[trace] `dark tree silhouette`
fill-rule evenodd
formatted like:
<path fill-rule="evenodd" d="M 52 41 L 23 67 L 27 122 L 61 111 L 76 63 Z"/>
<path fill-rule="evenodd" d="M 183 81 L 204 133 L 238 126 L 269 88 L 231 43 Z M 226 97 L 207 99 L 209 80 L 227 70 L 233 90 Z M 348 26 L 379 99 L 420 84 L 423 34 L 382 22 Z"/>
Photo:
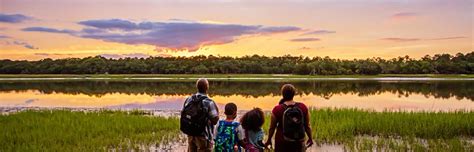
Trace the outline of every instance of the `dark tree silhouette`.
<path fill-rule="evenodd" d="M 431 57 L 427 55 L 420 59 L 414 59 L 407 56 L 390 59 L 374 58 L 346 60 L 316 57 L 290 56 L 269 57 L 256 55 L 239 57 L 213 56 L 173 57 L 126 58 L 122 59 L 109 59 L 99 56 L 82 58 L 50 59 L 45 59 L 37 61 L 24 61 L 0 60 L 0 74 L 106 74 L 104 73 L 113 74 L 290 74 L 313 75 L 338 75 L 361 74 L 367 75 L 384 74 L 474 74 L 474 51 L 466 54 L 459 53 L 454 56 L 447 54 L 437 54 Z"/>

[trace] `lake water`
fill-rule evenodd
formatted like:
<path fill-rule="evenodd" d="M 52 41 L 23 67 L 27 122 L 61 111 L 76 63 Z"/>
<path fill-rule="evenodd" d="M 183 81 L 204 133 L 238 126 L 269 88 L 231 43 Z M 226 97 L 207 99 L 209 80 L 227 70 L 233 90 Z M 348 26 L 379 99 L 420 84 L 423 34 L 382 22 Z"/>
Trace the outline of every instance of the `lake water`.
<path fill-rule="evenodd" d="M 317 108 L 334 107 L 339 108 L 346 107 L 351 108 L 370 109 L 378 111 L 389 110 L 436 111 L 474 110 L 474 81 L 469 80 L 364 80 L 291 80 L 267 80 L 263 81 L 249 80 L 210 80 L 209 96 L 214 99 L 221 109 L 228 102 L 235 102 L 240 110 L 247 110 L 255 107 L 259 107 L 265 110 L 271 110 L 278 102 L 280 98 L 279 89 L 283 83 L 292 83 L 299 90 L 295 100 Z M 194 81 L 167 80 L 47 80 L 24 81 L 20 80 L 1 80 L 0 85 L 0 107 L 49 107 L 87 108 L 135 109 L 156 110 L 180 110 L 184 100 L 189 95 L 196 92 Z"/>

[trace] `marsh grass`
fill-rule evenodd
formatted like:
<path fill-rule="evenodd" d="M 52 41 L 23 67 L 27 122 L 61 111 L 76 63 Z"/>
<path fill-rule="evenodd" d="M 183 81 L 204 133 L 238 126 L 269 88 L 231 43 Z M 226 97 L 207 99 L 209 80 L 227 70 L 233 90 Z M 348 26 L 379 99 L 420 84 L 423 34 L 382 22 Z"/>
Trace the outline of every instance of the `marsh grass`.
<path fill-rule="evenodd" d="M 158 144 L 165 140 L 176 139 L 179 135 L 179 124 L 177 118 L 170 118 L 145 116 L 138 112 L 101 111 L 97 112 L 76 112 L 56 110 L 54 111 L 26 111 L 13 114 L 0 116 L 0 133 L 0 151 L 93 151 L 109 149 L 139 149 L 140 146 Z"/>
<path fill-rule="evenodd" d="M 311 125 L 313 128 L 313 137 L 317 143 L 343 144 L 347 148 L 351 150 L 375 150 L 388 149 L 405 151 L 408 150 L 423 151 L 428 149 L 433 150 L 452 150 L 457 151 L 472 150 L 473 144 L 467 141 L 474 137 L 474 112 L 466 112 L 462 111 L 450 112 L 394 112 L 390 111 L 378 112 L 354 109 L 310 109 L 311 119 Z"/>
<path fill-rule="evenodd" d="M 472 142 L 474 135 L 474 112 L 461 111 L 451 112 L 399 112 L 389 111 L 379 112 L 356 109 L 313 109 L 310 109 L 311 120 L 310 121 L 312 127 L 314 140 L 316 144 L 326 144 L 343 145 L 346 150 L 351 151 L 447 151 L 470 151 L 474 150 L 474 145 Z M 266 116 L 266 121 L 263 127 L 266 132 L 269 128 L 270 116 L 270 112 Z"/>
<path fill-rule="evenodd" d="M 0 115 L 0 151 L 92 151 L 113 149 L 118 151 L 141 150 L 147 149 L 147 147 L 179 141 L 183 142 L 179 128 L 179 119 L 175 117 L 170 118 L 151 116 L 145 111 L 111 111 L 75 112 L 63 110 L 45 111 L 25 111 L 8 115 Z M 313 129 L 313 137 L 317 144 L 330 144 L 343 145 L 346 150 L 351 151 L 474 151 L 473 139 L 474 135 L 474 112 L 461 111 L 453 112 L 378 112 L 354 109 L 310 109 L 311 125 Z M 264 130 L 268 130 L 270 119 L 270 113 L 267 113 Z"/>

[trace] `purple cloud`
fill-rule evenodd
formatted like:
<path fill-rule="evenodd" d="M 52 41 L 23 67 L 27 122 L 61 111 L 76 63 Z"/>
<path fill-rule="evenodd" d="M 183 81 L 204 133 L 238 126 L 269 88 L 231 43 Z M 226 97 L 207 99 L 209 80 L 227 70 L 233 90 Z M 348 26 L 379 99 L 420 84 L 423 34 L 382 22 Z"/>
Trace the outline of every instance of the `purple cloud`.
<path fill-rule="evenodd" d="M 72 34 L 76 33 L 72 30 L 60 30 L 52 28 L 42 27 L 29 27 L 27 28 L 23 28 L 22 31 L 35 32 L 41 32 L 56 33 L 60 33 Z"/>
<path fill-rule="evenodd" d="M 301 34 L 304 35 L 314 35 L 329 34 L 336 33 L 336 31 L 324 30 L 314 30 L 316 31 L 312 31 Z"/>
<path fill-rule="evenodd" d="M 411 12 L 398 12 L 400 13 L 396 13 L 391 16 L 393 17 L 413 17 L 419 15 L 417 13 Z"/>
<path fill-rule="evenodd" d="M 79 24 L 91 27 L 100 28 L 98 29 L 121 30 L 132 30 L 139 29 L 138 25 L 130 21 L 118 19 L 110 19 L 106 20 L 92 20 L 82 21 L 77 24 Z"/>
<path fill-rule="evenodd" d="M 299 27 L 287 26 L 272 26 L 250 25 L 228 24 L 222 24 L 175 20 L 166 22 L 152 22 L 146 21 L 137 23 L 125 20 L 117 19 L 107 19 L 105 20 L 92 20 L 82 21 L 77 23 L 86 27 L 80 31 L 64 30 L 60 30 L 44 27 L 34 27 L 22 29 L 24 31 L 31 31 L 57 33 L 62 33 L 84 38 L 96 39 L 111 42 L 115 42 L 134 45 L 137 44 L 144 44 L 153 45 L 160 49 L 183 50 L 196 51 L 203 46 L 210 45 L 215 45 L 229 43 L 234 41 L 241 36 L 248 35 L 269 34 L 289 32 L 301 30 Z"/>
<path fill-rule="evenodd" d="M 418 41 L 435 40 L 446 40 L 459 39 L 463 39 L 468 37 L 461 36 L 457 36 L 455 37 L 448 37 L 432 38 L 427 38 L 429 39 L 423 38 L 425 39 L 417 38 L 397 38 L 393 37 L 389 38 L 381 38 L 380 40 L 396 42 L 405 42 Z"/>
<path fill-rule="evenodd" d="M 39 48 L 32 45 L 26 42 L 20 41 L 13 41 L 12 44 L 16 45 L 20 45 L 26 48 L 31 49 L 35 49 L 33 50 L 39 49 Z"/>
<path fill-rule="evenodd" d="M 128 58 L 147 58 L 151 56 L 152 55 L 140 53 L 131 53 L 129 54 L 102 54 L 98 55 L 101 56 L 105 58 L 111 59 Z"/>
<path fill-rule="evenodd" d="M 20 14 L 0 14 L 0 22 L 9 23 L 19 23 L 29 20 L 33 19 L 33 18 Z"/>
<path fill-rule="evenodd" d="M 379 39 L 382 40 L 386 41 L 399 42 L 403 42 L 418 41 L 422 39 L 416 38 L 381 38 L 383 39 Z"/>
<path fill-rule="evenodd" d="M 307 42 L 316 41 L 320 41 L 320 39 L 318 38 L 296 38 L 294 39 L 290 39 L 290 41 L 295 42 Z"/>
<path fill-rule="evenodd" d="M 390 16 L 390 19 L 396 21 L 400 21 L 404 20 L 415 19 L 418 15 L 419 17 L 419 14 L 412 12 L 399 12 L 401 13 L 396 13 Z"/>
<path fill-rule="evenodd" d="M 0 39 L 6 39 L 11 38 L 11 37 L 4 35 L 0 35 Z"/>
<path fill-rule="evenodd" d="M 20 40 L 16 40 L 13 38 L 9 36 L 4 35 L 0 35 L 0 39 L 4 39 L 5 40 L 1 40 L 5 43 L 3 44 L 10 45 L 19 45 L 29 49 L 39 49 L 39 48 L 32 45 L 26 42 Z"/>
<path fill-rule="evenodd" d="M 52 54 L 50 53 L 34 53 L 34 55 L 41 56 L 69 56 L 74 55 L 69 53 L 67 54 L 53 53 Z"/>

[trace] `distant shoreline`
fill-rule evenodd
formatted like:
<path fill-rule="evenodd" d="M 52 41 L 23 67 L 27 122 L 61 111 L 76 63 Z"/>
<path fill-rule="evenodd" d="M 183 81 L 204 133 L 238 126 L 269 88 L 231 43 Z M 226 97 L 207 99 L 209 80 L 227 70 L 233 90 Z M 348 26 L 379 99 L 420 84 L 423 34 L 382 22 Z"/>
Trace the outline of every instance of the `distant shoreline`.
<path fill-rule="evenodd" d="M 29 75 L 15 74 L 10 75 L 8 74 L 0 74 L 0 81 L 24 81 L 47 80 L 185 80 L 194 80 L 198 78 L 206 78 L 210 80 L 232 80 L 236 81 L 243 80 L 241 81 L 250 80 L 285 80 L 304 81 L 308 80 L 317 81 L 353 81 L 357 80 L 376 81 L 432 81 L 455 80 L 474 80 L 474 74 L 457 74 L 453 75 L 437 74 L 392 74 L 370 75 L 294 75 L 272 74 L 201 74 L 203 75 L 195 74 L 86 74 L 82 75 L 62 74 L 39 74 L 35 75 L 27 74 Z"/>

